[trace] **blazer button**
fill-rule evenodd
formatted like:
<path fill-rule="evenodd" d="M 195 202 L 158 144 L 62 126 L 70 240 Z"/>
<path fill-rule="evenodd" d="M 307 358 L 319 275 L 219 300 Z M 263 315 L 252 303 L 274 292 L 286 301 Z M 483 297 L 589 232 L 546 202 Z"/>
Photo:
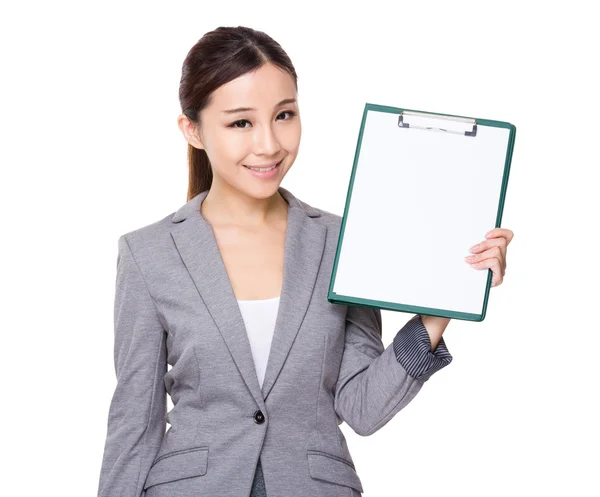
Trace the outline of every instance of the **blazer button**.
<path fill-rule="evenodd" d="M 261 424 L 264 423 L 265 418 L 261 410 L 257 410 L 254 414 L 254 419 L 257 424 Z"/>

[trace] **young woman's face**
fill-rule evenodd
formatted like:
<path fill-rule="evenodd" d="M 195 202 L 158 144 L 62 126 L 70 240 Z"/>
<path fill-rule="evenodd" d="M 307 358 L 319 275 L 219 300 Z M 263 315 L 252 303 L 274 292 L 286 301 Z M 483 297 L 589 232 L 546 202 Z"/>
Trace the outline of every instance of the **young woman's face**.
<path fill-rule="evenodd" d="M 200 114 L 199 145 L 205 149 L 213 168 L 213 182 L 218 181 L 256 198 L 267 198 L 276 192 L 280 183 L 294 162 L 297 155 L 301 137 L 301 124 L 296 91 L 292 76 L 271 64 L 267 63 L 254 72 L 246 74 L 220 87 L 212 93 L 212 102 Z M 255 173 L 246 166 L 265 166 L 280 162 L 274 171 Z"/>

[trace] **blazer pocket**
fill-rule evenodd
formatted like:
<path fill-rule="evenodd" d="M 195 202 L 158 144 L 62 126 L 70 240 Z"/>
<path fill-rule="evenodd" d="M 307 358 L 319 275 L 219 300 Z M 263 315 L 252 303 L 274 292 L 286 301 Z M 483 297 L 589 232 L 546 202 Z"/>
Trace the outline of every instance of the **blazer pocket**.
<path fill-rule="evenodd" d="M 201 476 L 206 474 L 208 461 L 208 446 L 201 446 L 193 448 L 180 450 L 165 454 L 160 457 L 155 461 L 150 469 L 143 488 L 146 489 L 154 485 L 170 482 L 186 478 Z"/>
<path fill-rule="evenodd" d="M 315 450 L 307 450 L 307 454 L 310 474 L 312 478 L 326 481 L 350 487 L 362 493 L 363 489 L 360 479 L 352 463 L 338 456 Z"/>

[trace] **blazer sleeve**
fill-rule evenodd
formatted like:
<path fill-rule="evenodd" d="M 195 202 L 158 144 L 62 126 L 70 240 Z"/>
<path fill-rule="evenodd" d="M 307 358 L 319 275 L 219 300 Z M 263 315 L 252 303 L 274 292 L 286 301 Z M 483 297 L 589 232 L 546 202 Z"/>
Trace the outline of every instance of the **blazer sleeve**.
<path fill-rule="evenodd" d="M 432 374 L 449 364 L 452 358 L 442 337 L 436 348 L 432 353 L 429 335 L 419 315 L 414 316 L 397 333 L 392 343 L 386 349 L 382 342 L 382 321 L 380 309 L 366 306 L 347 306 L 346 327 L 344 351 L 334 394 L 334 408 L 339 418 L 344 421 L 358 434 L 364 436 L 373 434 L 385 425 L 392 417 L 412 400 Z"/>
<path fill-rule="evenodd" d="M 159 311 L 149 292 L 126 238 L 123 234 L 118 241 L 117 271 L 114 307 L 114 363 L 117 381 L 108 412 L 107 431 L 98 489 L 98 497 L 140 497 L 144 495 L 143 484 L 161 444 L 166 426 L 166 392 L 163 375 L 167 372 L 166 345 L 166 335 Z"/>

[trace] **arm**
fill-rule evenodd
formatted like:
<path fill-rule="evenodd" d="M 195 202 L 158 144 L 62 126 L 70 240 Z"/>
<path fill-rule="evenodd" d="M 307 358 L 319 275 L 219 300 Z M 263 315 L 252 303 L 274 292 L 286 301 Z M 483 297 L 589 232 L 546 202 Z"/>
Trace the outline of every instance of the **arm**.
<path fill-rule="evenodd" d="M 452 358 L 442 338 L 433 352 L 428 330 L 423 324 L 419 315 L 414 316 L 396 335 L 392 343 L 385 349 L 382 342 L 382 322 L 380 309 L 363 306 L 348 306 L 346 321 L 346 334 L 344 352 L 334 396 L 334 406 L 337 414 L 344 421 L 358 434 L 364 436 L 371 435 L 385 425 L 392 417 L 412 400 L 432 374 L 449 364 Z"/>
<path fill-rule="evenodd" d="M 450 318 L 422 315 L 421 314 L 420 318 L 423 325 L 424 325 L 428 332 L 431 344 L 430 351 L 435 351 L 436 348 L 441 340 L 443 334 L 449 323 L 451 319 Z"/>
<path fill-rule="evenodd" d="M 452 361 L 452 357 L 447 348 L 442 335 L 449 321 L 447 318 L 439 318 L 432 316 L 424 316 L 416 315 L 408 321 L 403 329 L 398 332 L 393 341 L 393 347 L 397 359 L 411 376 L 423 381 L 427 381 L 431 375 L 447 365 Z M 432 343 L 436 343 L 435 348 Z"/>
<path fill-rule="evenodd" d="M 166 390 L 162 379 L 167 370 L 165 333 L 156 305 L 148 291 L 145 282 L 124 235 L 119 238 L 114 313 L 114 360 L 117 382 L 108 413 L 107 433 L 98 489 L 98 497 L 141 497 L 146 476 L 160 447 L 166 426 Z"/>

